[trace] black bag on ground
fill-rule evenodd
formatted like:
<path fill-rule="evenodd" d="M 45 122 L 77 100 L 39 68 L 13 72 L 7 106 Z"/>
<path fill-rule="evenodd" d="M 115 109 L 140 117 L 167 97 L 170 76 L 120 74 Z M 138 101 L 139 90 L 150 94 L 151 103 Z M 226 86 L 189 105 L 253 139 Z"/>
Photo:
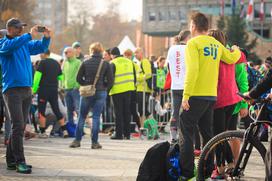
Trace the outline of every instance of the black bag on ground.
<path fill-rule="evenodd" d="M 167 176 L 166 165 L 166 156 L 170 146 L 169 142 L 165 142 L 159 143 L 151 147 L 147 152 L 144 159 L 141 164 L 139 168 L 137 179 L 137 181 L 166 181 Z"/>

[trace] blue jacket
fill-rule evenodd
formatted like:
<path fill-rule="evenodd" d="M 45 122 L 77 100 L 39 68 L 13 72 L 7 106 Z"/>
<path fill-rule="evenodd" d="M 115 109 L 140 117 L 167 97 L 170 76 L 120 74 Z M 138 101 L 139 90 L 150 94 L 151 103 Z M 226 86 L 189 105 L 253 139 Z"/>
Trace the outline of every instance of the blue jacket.
<path fill-rule="evenodd" d="M 0 58 L 2 66 L 2 71 L 3 79 L 2 83 L 3 87 L 2 91 L 3 93 L 10 88 L 17 87 L 31 87 L 33 82 L 32 73 L 32 65 L 30 55 L 36 55 L 45 52 L 48 48 L 50 42 L 50 38 L 43 37 L 42 40 L 32 40 L 31 34 L 27 33 L 18 37 L 10 38 L 6 36 L 0 40 Z"/>

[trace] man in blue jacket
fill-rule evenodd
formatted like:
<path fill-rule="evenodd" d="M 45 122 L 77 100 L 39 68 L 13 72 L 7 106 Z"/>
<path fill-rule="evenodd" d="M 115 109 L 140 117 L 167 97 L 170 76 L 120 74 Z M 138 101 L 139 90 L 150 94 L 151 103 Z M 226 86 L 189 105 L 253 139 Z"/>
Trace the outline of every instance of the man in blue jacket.
<path fill-rule="evenodd" d="M 32 99 L 32 68 L 30 56 L 45 52 L 48 48 L 50 41 L 50 31 L 47 27 L 43 33 L 44 37 L 40 40 L 31 40 L 38 33 L 37 26 L 32 27 L 29 33 L 23 34 L 23 29 L 26 24 L 15 18 L 7 20 L 6 28 L 8 32 L 6 36 L 0 40 L 0 58 L 2 66 L 2 72 L 3 78 L 2 83 L 3 87 L 2 90 L 4 97 L 5 104 L 7 105 L 9 115 L 12 122 L 12 131 L 10 135 L 10 140 L 7 146 L 6 158 L 7 168 L 9 170 L 18 170 L 16 172 L 28 174 L 32 171 L 32 166 L 26 164 L 23 145 L 23 138 L 25 126 L 27 121 Z"/>

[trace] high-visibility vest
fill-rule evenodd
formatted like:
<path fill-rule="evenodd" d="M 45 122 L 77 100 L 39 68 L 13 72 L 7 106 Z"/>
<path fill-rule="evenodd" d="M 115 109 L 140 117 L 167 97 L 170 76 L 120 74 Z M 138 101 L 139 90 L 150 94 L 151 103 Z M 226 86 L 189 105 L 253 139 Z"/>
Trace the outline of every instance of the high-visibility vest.
<path fill-rule="evenodd" d="M 166 73 L 165 69 L 159 69 L 159 67 L 156 71 L 156 87 L 162 89 L 164 89 L 164 86 L 166 78 Z"/>
<path fill-rule="evenodd" d="M 148 59 L 144 59 L 139 63 L 139 67 L 141 71 L 140 70 L 139 78 L 139 80 L 137 76 L 137 92 L 142 92 L 151 93 L 152 90 L 148 87 L 147 83 L 147 79 L 153 78 L 152 77 L 152 71 L 151 64 Z"/>
<path fill-rule="evenodd" d="M 133 66 L 134 66 L 132 61 L 124 57 L 119 57 L 111 61 L 115 66 L 114 84 L 110 91 L 109 95 L 112 95 L 122 93 L 129 91 L 133 91 L 135 90 L 134 75 Z"/>

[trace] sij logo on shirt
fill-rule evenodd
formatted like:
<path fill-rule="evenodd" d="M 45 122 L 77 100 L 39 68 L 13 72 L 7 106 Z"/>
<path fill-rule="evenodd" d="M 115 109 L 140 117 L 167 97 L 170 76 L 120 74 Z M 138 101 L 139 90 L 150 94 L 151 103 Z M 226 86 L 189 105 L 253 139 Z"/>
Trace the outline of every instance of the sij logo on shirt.
<path fill-rule="evenodd" d="M 208 47 L 204 47 L 204 56 L 212 56 L 215 61 L 217 58 L 219 45 L 214 44 L 210 44 L 210 46 Z"/>

